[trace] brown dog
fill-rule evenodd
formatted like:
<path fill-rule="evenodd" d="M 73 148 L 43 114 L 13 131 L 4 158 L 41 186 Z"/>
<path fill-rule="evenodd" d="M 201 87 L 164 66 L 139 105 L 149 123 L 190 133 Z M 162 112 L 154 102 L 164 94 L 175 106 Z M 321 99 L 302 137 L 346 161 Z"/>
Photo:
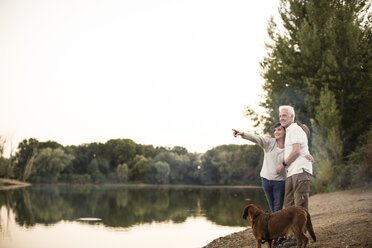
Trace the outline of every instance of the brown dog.
<path fill-rule="evenodd" d="M 272 240 L 286 234 L 290 228 L 294 234 L 297 241 L 297 248 L 305 248 L 308 242 L 308 238 L 304 234 L 305 230 L 308 230 L 315 243 L 316 237 L 312 225 L 310 215 L 305 208 L 298 206 L 291 206 L 271 214 L 263 211 L 259 207 L 254 204 L 250 204 L 244 209 L 243 218 L 248 219 L 252 227 L 252 232 L 255 237 L 257 244 L 257 248 L 260 248 L 262 243 L 268 242 L 268 248 L 271 248 Z"/>

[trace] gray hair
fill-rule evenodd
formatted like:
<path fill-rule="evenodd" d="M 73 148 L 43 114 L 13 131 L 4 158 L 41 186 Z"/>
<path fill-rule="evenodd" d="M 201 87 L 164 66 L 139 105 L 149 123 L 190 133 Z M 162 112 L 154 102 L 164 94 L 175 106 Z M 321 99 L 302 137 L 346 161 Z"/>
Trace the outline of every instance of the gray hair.
<path fill-rule="evenodd" d="M 293 107 L 288 105 L 282 105 L 284 106 L 280 106 L 279 108 L 279 112 L 280 114 L 281 110 L 285 110 L 287 111 L 289 115 L 293 115 L 293 122 L 295 118 L 295 112 Z"/>

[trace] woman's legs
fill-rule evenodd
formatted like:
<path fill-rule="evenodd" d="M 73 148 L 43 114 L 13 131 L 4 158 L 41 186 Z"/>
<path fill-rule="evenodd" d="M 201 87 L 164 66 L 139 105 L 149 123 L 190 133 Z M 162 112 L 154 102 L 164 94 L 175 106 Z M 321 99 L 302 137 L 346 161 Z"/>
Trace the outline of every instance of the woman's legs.
<path fill-rule="evenodd" d="M 273 182 L 264 178 L 261 178 L 262 185 L 265 193 L 266 198 L 270 208 L 271 212 L 273 212 L 274 204 L 274 193 L 273 188 L 271 182 Z"/>
<path fill-rule="evenodd" d="M 268 202 L 271 212 L 275 212 L 282 209 L 284 200 L 285 190 L 285 181 L 278 181 L 268 180 L 264 178 L 261 178 L 262 185 L 265 193 L 266 198 Z"/>
<path fill-rule="evenodd" d="M 274 200 L 273 207 L 273 212 L 275 212 L 281 210 L 283 206 L 284 201 L 285 189 L 285 181 L 272 181 L 273 187 L 273 196 L 274 194 L 273 202 Z M 281 243 L 286 239 L 284 235 L 283 237 L 281 237 L 274 239 L 274 246 L 272 247 L 278 247 L 280 243 Z"/>
<path fill-rule="evenodd" d="M 285 190 L 285 181 L 272 181 L 273 189 L 273 212 L 275 212 L 282 209 L 284 200 Z"/>

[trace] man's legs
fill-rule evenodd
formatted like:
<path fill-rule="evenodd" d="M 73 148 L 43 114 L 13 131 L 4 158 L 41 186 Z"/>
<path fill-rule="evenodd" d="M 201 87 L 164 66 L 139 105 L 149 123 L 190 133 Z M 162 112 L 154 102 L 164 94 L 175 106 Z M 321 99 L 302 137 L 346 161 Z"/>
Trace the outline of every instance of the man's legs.
<path fill-rule="evenodd" d="M 273 212 L 274 202 L 273 188 L 270 181 L 264 178 L 261 178 L 262 185 L 265 193 L 266 198 L 270 208 L 271 212 Z"/>
<path fill-rule="evenodd" d="M 310 182 L 311 176 L 308 172 L 304 172 L 299 174 L 293 175 L 296 176 L 295 186 L 294 197 L 294 205 L 301 206 L 307 209 L 308 209 L 308 203 L 310 188 Z"/>
<path fill-rule="evenodd" d="M 294 186 L 294 179 L 295 175 L 289 177 L 287 177 L 285 181 L 285 189 L 284 204 L 284 208 L 295 205 L 294 194 L 295 190 Z M 288 236 L 284 236 L 284 238 L 279 239 L 274 247 L 279 247 L 277 246 L 281 243 L 286 244 L 296 245 L 295 241 L 297 241 L 292 237 Z"/>
<path fill-rule="evenodd" d="M 295 204 L 294 197 L 294 189 L 293 180 L 293 176 L 286 178 L 285 185 L 285 191 L 284 204 L 284 208 L 290 206 L 294 205 Z"/>
<path fill-rule="evenodd" d="M 302 206 L 308 209 L 308 200 L 310 189 L 310 181 L 311 175 L 305 172 L 302 173 L 293 175 L 290 177 L 286 179 L 285 189 L 285 193 L 284 206 L 286 207 L 294 205 Z M 293 246 L 297 244 L 296 240 L 292 237 L 289 237 L 287 240 L 283 241 L 283 245 L 285 242 L 285 246 L 292 245 L 294 245 Z"/>

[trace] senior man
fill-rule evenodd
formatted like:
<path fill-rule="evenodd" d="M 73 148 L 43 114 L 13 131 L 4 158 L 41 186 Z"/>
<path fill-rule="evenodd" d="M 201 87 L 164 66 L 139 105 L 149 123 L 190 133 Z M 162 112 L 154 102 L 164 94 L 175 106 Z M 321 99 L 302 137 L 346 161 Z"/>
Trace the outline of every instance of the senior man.
<path fill-rule="evenodd" d="M 284 207 L 295 205 L 302 206 L 308 209 L 308 201 L 310 189 L 310 180 L 313 172 L 312 167 L 312 162 L 306 159 L 304 155 L 309 154 L 307 135 L 304 130 L 294 121 L 295 117 L 295 112 L 292 106 L 280 106 L 279 109 L 280 124 L 286 128 L 286 132 L 284 154 L 284 160 L 282 164 L 278 165 L 276 171 L 278 174 L 285 168 L 287 176 L 285 183 L 285 192 Z"/>

